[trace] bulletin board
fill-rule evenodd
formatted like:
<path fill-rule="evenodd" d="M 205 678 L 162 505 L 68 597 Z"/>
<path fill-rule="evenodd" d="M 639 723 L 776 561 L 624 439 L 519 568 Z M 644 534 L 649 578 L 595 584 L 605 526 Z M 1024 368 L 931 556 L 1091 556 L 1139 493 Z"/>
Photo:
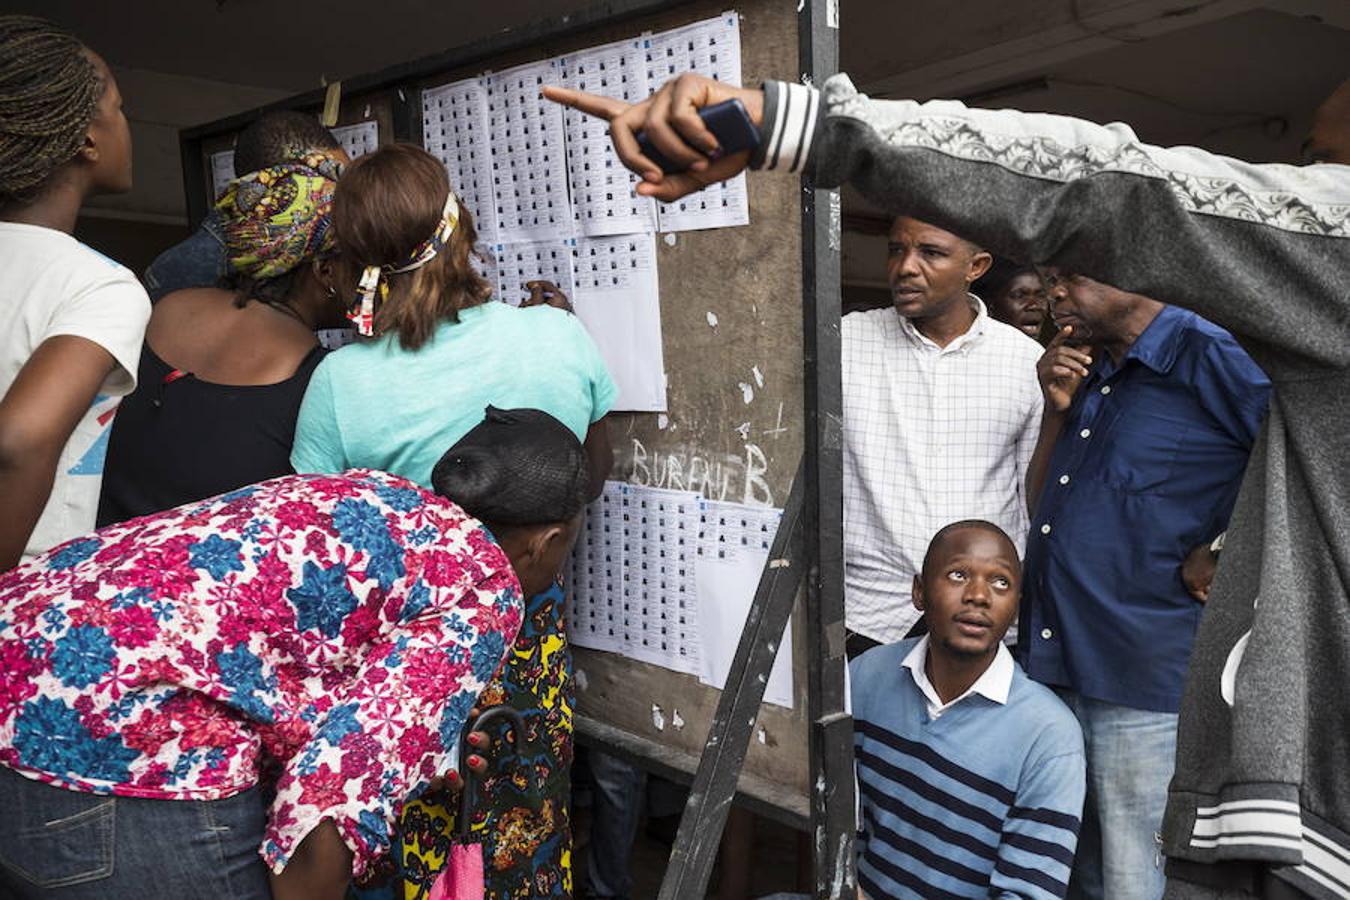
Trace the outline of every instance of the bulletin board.
<path fill-rule="evenodd" d="M 379 140 L 421 143 L 445 161 L 463 203 L 475 214 L 494 285 L 508 303 L 521 278 L 562 274 L 566 256 L 579 317 L 589 326 L 599 317 L 612 351 L 626 340 L 639 372 L 615 373 L 626 396 L 609 421 L 616 458 L 609 485 L 587 521 L 592 533 L 608 520 L 626 554 L 617 592 L 634 616 L 643 590 L 673 615 L 681 592 L 696 591 L 701 551 L 719 560 L 705 581 L 726 592 L 733 576 L 754 585 L 803 453 L 802 187 L 796 177 L 741 178 L 664 209 L 632 197 L 628 174 L 612 167 L 585 169 L 612 154 L 602 124 L 585 132 L 569 119 L 545 123 L 521 91 L 502 88 L 543 78 L 596 90 L 600 61 L 607 73 L 669 77 L 666 60 L 693 59 L 747 85 L 794 75 L 799 50 L 798 13 L 780 0 L 695 3 L 618 2 L 347 82 L 339 125 L 376 121 Z M 596 606 L 571 605 L 578 741 L 612 749 L 670 777 L 688 781 L 697 767 L 720 694 L 703 660 L 692 663 L 667 647 L 642 646 L 643 629 L 629 636 L 623 653 L 599 648 L 578 633 Z M 760 709 L 739 784 L 739 798 L 759 811 L 804 829 L 808 816 L 807 638 L 798 627 L 780 651 L 769 696 Z M 210 160 L 257 112 L 183 132 L 185 177 L 195 220 L 210 197 Z M 488 138 L 507 154 L 529 153 L 537 178 L 519 176 L 519 167 L 493 166 L 481 134 L 463 131 L 459 115 L 489 104 Z M 642 323 L 614 326 L 626 313 L 623 299 L 649 291 L 660 329 L 654 346 Z M 738 612 L 724 610 L 702 641 L 724 657 L 735 649 Z M 660 552 L 676 552 L 683 533 L 688 570 L 661 572 Z M 568 571 L 573 590 L 599 591 L 581 558 Z M 630 276 L 618 289 L 605 290 L 612 271 L 595 260 L 622 259 Z M 277 106 L 318 111 L 323 93 L 313 92 Z M 708 42 L 734 24 L 736 47 Z M 498 199 L 491 213 L 482 198 L 487 190 Z"/>
<path fill-rule="evenodd" d="M 233 153 L 235 138 L 240 130 L 267 110 L 296 108 L 284 102 L 231 118 L 229 130 L 217 131 L 192 142 L 195 149 L 183 148 L 189 215 L 195 225 L 215 201 L 226 182 L 233 178 Z M 395 91 L 377 91 L 346 98 L 340 103 L 338 120 L 331 130 L 351 158 L 397 141 L 393 111 L 399 103 Z M 193 152 L 193 158 L 189 161 L 187 152 Z M 318 112 L 318 108 L 308 109 L 300 110 Z M 214 124 L 202 127 L 213 130 Z"/>

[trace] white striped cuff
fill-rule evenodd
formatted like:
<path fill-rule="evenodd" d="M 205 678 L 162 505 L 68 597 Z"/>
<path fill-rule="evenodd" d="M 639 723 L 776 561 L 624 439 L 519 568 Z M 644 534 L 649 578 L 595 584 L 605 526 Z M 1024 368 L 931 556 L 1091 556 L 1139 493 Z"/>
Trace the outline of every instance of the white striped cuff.
<path fill-rule="evenodd" d="M 761 145 L 752 163 L 757 168 L 772 171 L 783 171 L 796 174 L 804 171 L 808 164 L 813 142 L 822 120 L 820 92 L 814 88 L 788 82 L 766 81 L 763 86 L 765 93 L 764 117 L 761 127 Z"/>

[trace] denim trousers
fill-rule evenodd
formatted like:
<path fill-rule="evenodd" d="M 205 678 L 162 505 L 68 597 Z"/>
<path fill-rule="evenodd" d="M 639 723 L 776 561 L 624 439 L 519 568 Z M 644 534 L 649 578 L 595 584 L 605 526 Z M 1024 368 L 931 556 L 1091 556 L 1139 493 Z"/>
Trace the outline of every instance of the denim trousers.
<path fill-rule="evenodd" d="M 127 900 L 151 897 L 198 898 L 205 900 L 270 900 L 267 870 L 259 854 L 268 813 L 257 788 L 217 801 L 160 800 L 104 796 L 67 790 L 34 781 L 0 765 L 0 896 L 17 900 L 56 898 L 63 900 Z"/>
<path fill-rule="evenodd" d="M 593 782 L 592 819 L 583 896 L 589 900 L 628 900 L 632 887 L 630 858 L 643 806 L 646 772 L 625 760 L 596 750 L 590 750 L 589 761 Z"/>
<path fill-rule="evenodd" d="M 1060 696 L 1080 720 L 1086 750 L 1087 786 L 1084 813 L 1068 896 L 1085 900 L 1161 900 L 1165 885 L 1160 831 L 1174 765 L 1178 714 L 1135 709 L 1085 698 L 1072 691 L 1059 691 Z"/>

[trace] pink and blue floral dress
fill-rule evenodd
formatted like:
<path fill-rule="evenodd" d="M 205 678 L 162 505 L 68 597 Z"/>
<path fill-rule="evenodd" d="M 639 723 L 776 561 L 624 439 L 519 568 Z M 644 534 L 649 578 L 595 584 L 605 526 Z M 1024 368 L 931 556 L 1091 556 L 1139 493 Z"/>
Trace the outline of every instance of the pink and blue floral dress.
<path fill-rule="evenodd" d="M 226 798 L 258 784 L 264 763 L 280 769 L 261 853 L 275 872 L 283 867 L 299 843 L 323 818 L 331 819 L 354 854 L 354 876 L 390 850 L 391 827 L 406 801 L 422 792 L 431 777 L 456 767 L 459 736 L 476 698 L 500 667 L 522 624 L 520 587 L 504 553 L 484 528 L 451 502 L 400 477 L 354 469 L 341 475 L 284 477 L 77 538 L 0 577 L 0 763 L 27 777 L 79 792 L 177 800 Z"/>

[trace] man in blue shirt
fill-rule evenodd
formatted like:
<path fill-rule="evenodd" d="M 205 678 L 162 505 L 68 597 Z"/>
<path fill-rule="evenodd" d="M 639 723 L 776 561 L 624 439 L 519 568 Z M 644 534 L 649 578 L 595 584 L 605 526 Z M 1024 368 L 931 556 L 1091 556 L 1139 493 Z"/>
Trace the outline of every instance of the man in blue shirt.
<path fill-rule="evenodd" d="M 297 160 L 311 154 L 320 154 L 332 160 L 334 179 L 349 159 L 340 142 L 312 115 L 291 111 L 273 111 L 265 114 L 239 133 L 234 151 L 234 170 L 237 177 L 283 162 Z M 213 206 L 197 229 L 188 238 L 162 252 L 145 270 L 142 280 L 152 302 L 174 291 L 187 288 L 216 286 L 227 273 L 223 232 L 220 218 Z"/>
<path fill-rule="evenodd" d="M 1252 445 L 1265 414 L 1270 382 L 1227 332 L 1188 311 L 1048 267 L 1043 272 L 1055 324 L 1061 329 L 1038 366 L 1046 403 L 1040 439 L 1029 473 L 1027 497 L 1039 498 L 1032 511 L 1018 653 L 1029 676 L 1057 688 L 1082 723 L 1088 766 L 1088 789 L 1080 848 L 1073 875 L 1073 896 L 1122 900 L 1156 900 L 1165 888 L 1158 838 L 1174 763 L 1178 707 L 1215 553 L 1211 548 L 1227 526 Z"/>
<path fill-rule="evenodd" d="M 912 601 L 922 612 L 929 634 L 868 650 L 850 664 L 860 822 L 858 876 L 862 896 L 873 898 L 1063 898 L 1068 885 L 1085 790 L 1085 765 L 1081 732 L 1072 714 L 1050 690 L 1028 679 L 1001 641 L 1017 611 L 1022 576 L 1016 548 L 1005 532 L 985 520 L 965 520 L 943 527 L 931 541 L 913 585 Z"/>

